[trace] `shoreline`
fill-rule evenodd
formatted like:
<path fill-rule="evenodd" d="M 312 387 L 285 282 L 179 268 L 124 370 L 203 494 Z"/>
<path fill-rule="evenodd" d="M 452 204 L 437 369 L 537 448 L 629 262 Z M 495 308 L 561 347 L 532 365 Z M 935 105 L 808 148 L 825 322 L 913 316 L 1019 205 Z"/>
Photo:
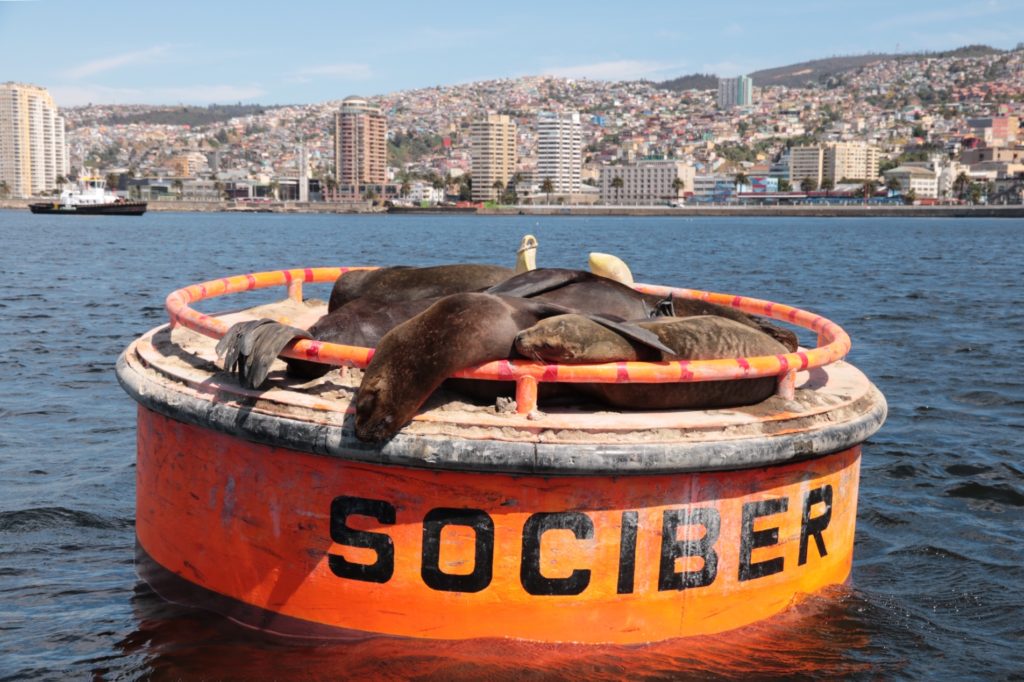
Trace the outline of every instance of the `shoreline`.
<path fill-rule="evenodd" d="M 456 215 L 517 216 L 523 215 L 559 216 L 692 217 L 875 217 L 968 218 L 1024 218 L 1024 205 L 984 206 L 696 206 L 690 207 L 644 206 L 542 206 L 532 205 L 479 208 L 444 207 L 436 208 L 372 208 L 365 205 L 322 203 L 277 202 L 255 206 L 238 206 L 228 202 L 209 202 L 167 201 L 150 203 L 146 211 L 159 212 L 214 212 L 248 214 L 258 213 L 334 214 Z M 37 199 L 0 199 L 0 209 L 28 211 L 28 205 Z"/>

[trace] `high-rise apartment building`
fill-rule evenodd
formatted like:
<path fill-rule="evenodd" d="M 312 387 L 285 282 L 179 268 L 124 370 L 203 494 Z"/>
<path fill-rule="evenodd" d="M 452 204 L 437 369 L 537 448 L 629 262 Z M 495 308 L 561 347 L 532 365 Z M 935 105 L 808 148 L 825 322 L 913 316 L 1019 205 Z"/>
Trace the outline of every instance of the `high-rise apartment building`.
<path fill-rule="evenodd" d="M 752 106 L 752 92 L 753 90 L 752 79 L 747 76 L 740 76 L 736 78 L 719 78 L 718 91 L 718 104 L 720 108 L 726 109 L 739 106 Z"/>
<path fill-rule="evenodd" d="M 0 84 L 0 181 L 4 182 L 12 196 L 26 197 L 57 188 L 56 178 L 68 174 L 68 153 L 65 137 L 64 119 L 60 116 L 51 96 L 47 90 L 38 86 L 9 82 Z"/>
<path fill-rule="evenodd" d="M 477 201 L 497 200 L 502 192 L 495 188 L 495 183 L 500 182 L 504 188 L 515 173 L 516 161 L 516 125 L 508 115 L 488 114 L 483 118 L 473 121 L 470 128 L 470 134 L 472 174 L 472 200 Z"/>
<path fill-rule="evenodd" d="M 582 186 L 582 129 L 578 112 L 561 114 L 541 111 L 538 115 L 538 160 L 535 179 L 540 185 L 546 180 L 551 180 L 554 194 L 579 194 Z"/>
<path fill-rule="evenodd" d="M 795 147 L 791 150 L 790 169 L 790 179 L 796 188 L 807 177 L 815 182 L 816 189 L 826 178 L 835 185 L 844 180 L 863 180 L 877 178 L 879 170 L 879 153 L 877 148 L 864 142 L 829 142 L 822 145 Z"/>
<path fill-rule="evenodd" d="M 367 186 L 382 188 L 387 181 L 387 131 L 386 118 L 379 108 L 362 98 L 353 96 L 345 99 L 335 117 L 335 134 L 334 145 L 336 169 L 336 179 L 340 193 L 356 196 L 361 194 Z"/>

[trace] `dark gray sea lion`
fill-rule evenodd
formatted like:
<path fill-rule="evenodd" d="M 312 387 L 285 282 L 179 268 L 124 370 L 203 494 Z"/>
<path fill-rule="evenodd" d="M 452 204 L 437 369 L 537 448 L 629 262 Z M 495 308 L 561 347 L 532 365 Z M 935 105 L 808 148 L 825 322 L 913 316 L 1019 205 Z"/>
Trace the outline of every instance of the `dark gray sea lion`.
<path fill-rule="evenodd" d="M 452 373 L 469 366 L 514 355 L 514 343 L 518 333 L 547 317 L 566 313 L 566 308 L 540 299 L 528 299 L 481 293 L 463 293 L 442 298 L 420 314 L 392 329 L 377 344 L 375 355 L 367 367 L 355 401 L 355 430 L 358 438 L 368 441 L 380 441 L 391 437 L 412 418 L 425 401 Z M 609 326 L 639 343 L 649 343 L 666 353 L 672 351 L 659 342 L 655 335 L 640 328 L 622 325 L 608 318 L 594 323 Z"/>
<path fill-rule="evenodd" d="M 719 316 L 759 330 L 778 340 L 792 353 L 797 349 L 798 341 L 795 333 L 759 317 L 750 315 L 734 308 L 697 299 L 678 297 L 665 298 L 639 292 L 620 282 L 582 270 L 543 268 L 516 275 L 488 289 L 489 293 L 512 296 L 539 297 L 549 302 L 579 310 L 584 302 L 592 300 L 598 291 L 602 291 L 607 307 L 602 312 L 626 319 L 667 316 L 684 317 L 707 315 Z"/>
<path fill-rule="evenodd" d="M 574 364 L 620 361 L 708 360 L 787 353 L 787 348 L 766 333 L 745 324 L 713 315 L 637 321 L 632 324 L 655 333 L 673 352 L 667 353 L 648 344 L 639 344 L 580 315 L 562 315 L 545 318 L 516 336 L 515 349 L 524 356 L 546 362 Z M 657 384 L 577 384 L 579 391 L 608 405 L 629 409 L 705 409 L 753 404 L 770 397 L 776 390 L 776 379 L 771 377 L 730 381 Z"/>
<path fill-rule="evenodd" d="M 329 313 L 354 300 L 361 298 L 370 298 L 385 303 L 438 297 L 461 292 L 483 290 L 507 279 L 515 273 L 513 269 L 494 265 L 478 264 L 452 264 L 427 267 L 415 267 L 397 266 L 365 271 L 351 271 L 338 278 L 333 287 L 328 304 Z"/>

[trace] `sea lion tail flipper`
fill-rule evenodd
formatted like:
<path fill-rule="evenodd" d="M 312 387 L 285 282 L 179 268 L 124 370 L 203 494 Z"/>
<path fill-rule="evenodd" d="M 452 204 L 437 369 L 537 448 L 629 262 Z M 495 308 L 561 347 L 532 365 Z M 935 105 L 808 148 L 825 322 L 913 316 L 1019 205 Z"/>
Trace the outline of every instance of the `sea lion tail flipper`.
<path fill-rule="evenodd" d="M 664 344 L 654 332 L 630 323 L 612 319 L 606 316 L 596 315 L 585 315 L 591 320 L 613 331 L 631 341 L 636 342 L 673 357 L 677 355 L 675 351 Z"/>
<path fill-rule="evenodd" d="M 265 318 L 260 320 L 238 323 L 232 326 L 217 345 L 217 354 L 224 356 L 224 370 L 236 374 L 240 383 L 249 388 L 260 388 L 265 381 L 271 365 L 283 348 L 295 338 L 312 338 L 307 331 Z"/>

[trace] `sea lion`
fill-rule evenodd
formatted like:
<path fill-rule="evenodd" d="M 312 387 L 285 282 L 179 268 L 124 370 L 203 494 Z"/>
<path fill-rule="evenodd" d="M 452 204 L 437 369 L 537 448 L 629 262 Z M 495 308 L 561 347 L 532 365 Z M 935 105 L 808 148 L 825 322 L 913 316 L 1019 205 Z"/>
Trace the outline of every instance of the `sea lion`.
<path fill-rule="evenodd" d="M 332 289 L 328 304 L 328 314 L 349 302 L 361 298 L 370 298 L 385 303 L 437 297 L 467 291 L 483 290 L 507 279 L 515 273 L 513 269 L 495 265 L 479 264 L 451 264 L 426 267 L 395 266 L 371 270 L 359 270 L 348 272 L 337 279 Z"/>
<path fill-rule="evenodd" d="M 355 346 L 372 347 L 392 328 L 420 313 L 444 297 L 421 296 L 433 287 L 429 278 L 435 276 L 447 283 L 439 286 L 453 287 L 458 283 L 469 285 L 480 280 L 462 277 L 467 271 L 458 272 L 448 269 L 455 266 L 439 266 L 439 268 L 398 268 L 382 278 L 365 278 L 358 287 L 368 292 L 365 296 L 349 300 L 314 323 L 305 334 L 289 336 L 284 326 L 275 334 L 263 324 L 247 327 L 241 322 L 231 328 L 218 346 L 218 355 L 236 360 L 223 366 L 228 371 L 236 371 L 239 381 L 246 387 L 257 389 L 263 385 L 273 360 L 292 339 L 297 337 Z M 627 286 L 585 271 L 561 269 L 544 269 L 530 271 L 507 279 L 486 291 L 496 294 L 512 291 L 517 296 L 535 298 L 560 307 L 560 312 L 580 312 L 621 319 L 639 318 L 653 313 L 644 296 Z M 301 359 L 285 358 L 289 375 L 307 380 L 322 376 L 333 368 L 329 365 Z M 374 291 L 374 281 L 388 283 L 386 298 L 380 298 Z M 374 274 L 381 271 L 357 271 L 341 277 L 334 287 L 339 292 L 339 282 L 356 273 Z M 408 292 L 408 298 L 397 297 L 401 291 Z M 254 339 L 246 338 L 249 333 L 257 335 Z M 353 288 L 338 300 L 344 300 Z M 416 270 L 433 272 L 409 273 Z"/>
<path fill-rule="evenodd" d="M 380 339 L 373 358 L 366 369 L 355 399 L 355 429 L 357 438 L 367 441 L 381 441 L 391 437 L 412 418 L 423 403 L 450 374 L 466 367 L 512 356 L 518 333 L 547 317 L 566 313 L 566 308 L 540 299 L 528 299 L 483 293 L 462 293 L 441 298 L 419 315 L 395 327 Z M 660 342 L 654 334 L 640 328 L 623 325 L 612 319 L 594 316 L 595 323 L 611 327 L 636 342 L 650 344 L 662 352 L 671 353 L 671 349 Z"/>
<path fill-rule="evenodd" d="M 583 316 L 571 315 L 550 316 L 518 334 L 514 344 L 517 352 L 524 356 L 546 362 L 575 364 L 620 361 L 704 360 L 780 354 L 788 349 L 766 333 L 736 321 L 712 315 L 681 318 L 669 317 L 633 322 L 636 326 L 653 332 L 672 352 L 666 353 L 648 344 L 639 344 Z M 705 409 L 753 404 L 770 397 L 776 389 L 775 376 L 744 380 L 653 384 L 580 384 L 576 386 L 580 392 L 613 407 L 638 409 Z"/>

